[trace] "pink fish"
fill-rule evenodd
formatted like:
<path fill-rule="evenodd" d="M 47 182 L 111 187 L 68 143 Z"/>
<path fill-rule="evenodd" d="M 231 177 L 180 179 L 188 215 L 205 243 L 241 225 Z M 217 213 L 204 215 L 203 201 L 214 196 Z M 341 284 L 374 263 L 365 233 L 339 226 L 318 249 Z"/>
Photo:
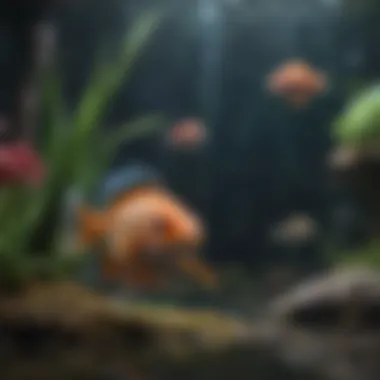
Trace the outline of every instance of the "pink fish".
<path fill-rule="evenodd" d="M 193 148 L 198 146 L 204 142 L 206 138 L 206 127 L 204 123 L 200 120 L 195 118 L 186 118 L 181 120 L 174 124 L 170 130 L 168 138 L 169 142 L 173 147 L 184 148 Z"/>

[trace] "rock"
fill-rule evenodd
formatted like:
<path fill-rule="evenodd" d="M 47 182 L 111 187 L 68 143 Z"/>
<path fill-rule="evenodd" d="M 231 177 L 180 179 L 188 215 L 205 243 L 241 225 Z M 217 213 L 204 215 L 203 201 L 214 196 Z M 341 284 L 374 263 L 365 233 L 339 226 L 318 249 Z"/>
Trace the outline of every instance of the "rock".
<path fill-rule="evenodd" d="M 269 308 L 270 319 L 277 332 L 277 354 L 289 365 L 296 368 L 305 368 L 311 369 L 324 378 L 334 380 L 375 380 L 380 378 L 380 367 L 378 359 L 380 352 L 380 274 L 367 268 L 343 268 L 324 274 L 299 285 L 286 294 L 273 301 Z"/>
<path fill-rule="evenodd" d="M 329 154 L 328 159 L 328 163 L 331 169 L 339 171 L 344 171 L 353 169 L 356 166 L 358 166 L 367 162 L 380 162 L 380 141 L 375 140 L 370 143 L 368 143 L 361 147 L 355 146 L 338 146 Z"/>
<path fill-rule="evenodd" d="M 362 208 L 367 214 L 370 221 L 372 231 L 370 231 L 371 235 L 376 239 L 380 239 L 380 197 L 378 196 L 380 189 L 380 140 L 375 140 L 361 147 L 338 147 L 333 151 L 328 160 L 332 173 L 332 182 L 342 184 L 349 187 Z"/>

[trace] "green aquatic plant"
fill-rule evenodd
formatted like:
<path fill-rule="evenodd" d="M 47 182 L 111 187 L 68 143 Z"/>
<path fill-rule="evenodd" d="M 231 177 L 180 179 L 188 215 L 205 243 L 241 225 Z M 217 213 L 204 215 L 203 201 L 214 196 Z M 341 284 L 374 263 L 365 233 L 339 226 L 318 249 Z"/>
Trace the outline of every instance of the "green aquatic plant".
<path fill-rule="evenodd" d="M 338 249 L 331 247 L 328 251 L 327 258 L 329 263 L 333 266 L 359 266 L 363 265 L 378 269 L 380 270 L 380 243 L 373 242 L 359 248 L 353 249 Z"/>
<path fill-rule="evenodd" d="M 370 143 L 374 140 L 380 139 L 380 86 L 377 85 L 368 89 L 368 88 L 362 91 L 349 102 L 341 114 L 334 123 L 332 133 L 337 142 L 344 145 L 350 145 L 358 147 Z"/>
<path fill-rule="evenodd" d="M 86 196 L 106 170 L 119 145 L 127 140 L 141 137 L 154 131 L 163 125 L 161 116 L 155 115 L 144 116 L 117 128 L 108 129 L 102 128 L 109 101 L 126 82 L 136 61 L 149 38 L 159 25 L 160 18 L 156 13 L 143 16 L 127 35 L 122 47 L 119 57 L 110 60 L 101 59 L 97 61 L 89 82 L 75 111 L 69 113 L 66 108 L 57 74 L 54 69 L 47 73 L 43 81 L 43 104 L 46 115 L 38 148 L 47 166 L 47 178 L 41 189 L 19 186 L 0 188 L 0 277 L 0 281 L 18 283 L 22 280 L 29 281 L 35 277 L 55 277 L 60 273 L 71 272 L 78 256 L 60 252 L 57 236 L 61 210 L 68 188 L 73 185 Z"/>

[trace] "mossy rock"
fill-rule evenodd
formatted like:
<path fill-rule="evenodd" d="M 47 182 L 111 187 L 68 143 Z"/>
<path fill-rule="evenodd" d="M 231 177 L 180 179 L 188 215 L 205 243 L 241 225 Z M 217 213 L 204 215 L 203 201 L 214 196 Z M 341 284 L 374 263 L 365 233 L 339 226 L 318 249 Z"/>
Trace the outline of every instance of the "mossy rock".
<path fill-rule="evenodd" d="M 318 380 L 310 373 L 306 374 L 283 364 L 279 358 L 275 356 L 271 340 L 266 330 L 251 322 L 235 320 L 213 311 L 155 307 L 107 298 L 72 283 L 35 284 L 21 293 L 0 297 L 0 378 L 16 380 L 87 379 L 121 378 L 146 379 L 164 379 L 180 377 L 184 379 L 251 379 L 259 375 L 261 379 L 279 379 L 300 380 L 306 377 L 310 380 Z"/>
<path fill-rule="evenodd" d="M 123 378 L 165 380 L 171 378 L 220 380 L 250 379 L 258 377 L 262 380 L 326 380 L 321 370 L 333 363 L 314 360 L 313 365 L 289 364 L 284 353 L 294 352 L 308 353 L 310 349 L 315 350 L 321 342 L 328 346 L 345 347 L 344 343 L 347 339 L 343 330 L 339 330 L 339 334 L 314 334 L 312 340 L 304 341 L 295 326 L 284 329 L 283 319 L 278 317 L 278 309 L 269 307 L 268 312 L 273 316 L 267 315 L 261 320 L 247 321 L 231 318 L 215 311 L 183 309 L 172 307 L 154 307 L 116 299 L 110 299 L 73 283 L 47 283 L 32 285 L 20 292 L 0 297 L 0 378 L 16 380 L 118 379 Z M 336 288 L 337 281 L 330 281 L 328 276 L 321 279 L 322 288 L 317 283 L 319 294 L 332 294 L 331 289 Z M 295 343 L 306 348 L 301 351 L 296 351 Z M 374 380 L 363 373 L 362 380 Z M 343 380 L 340 376 L 328 379 Z M 342 286 L 352 283 L 350 278 Z M 292 290 L 290 295 L 293 300 L 295 294 Z M 311 299 L 316 299 L 313 289 Z M 365 271 L 364 278 L 369 278 Z"/>
<path fill-rule="evenodd" d="M 153 307 L 109 299 L 72 283 L 31 284 L 28 289 L 0 298 L 0 325 L 2 353 L 0 370 L 1 378 L 24 379 L 56 378 L 55 374 L 65 373 L 70 378 L 77 376 L 92 376 L 115 368 L 119 370 L 150 363 L 152 368 L 171 362 L 180 362 L 185 357 L 190 358 L 193 352 L 213 350 L 217 347 L 226 347 L 248 329 L 248 325 L 222 316 L 216 313 Z"/>

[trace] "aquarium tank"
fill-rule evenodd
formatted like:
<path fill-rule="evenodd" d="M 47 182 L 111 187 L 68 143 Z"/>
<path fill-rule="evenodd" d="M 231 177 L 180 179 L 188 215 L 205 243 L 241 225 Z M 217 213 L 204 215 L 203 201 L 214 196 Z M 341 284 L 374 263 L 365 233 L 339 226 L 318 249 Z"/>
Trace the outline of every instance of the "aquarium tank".
<path fill-rule="evenodd" d="M 380 55 L 378 47 L 380 32 L 380 4 L 374 0 L 108 0 L 49 0 L 5 1 L 0 6 L 0 378 L 7 380 L 61 379 L 122 380 L 220 379 L 297 380 L 378 380 L 380 376 L 380 196 Z"/>

